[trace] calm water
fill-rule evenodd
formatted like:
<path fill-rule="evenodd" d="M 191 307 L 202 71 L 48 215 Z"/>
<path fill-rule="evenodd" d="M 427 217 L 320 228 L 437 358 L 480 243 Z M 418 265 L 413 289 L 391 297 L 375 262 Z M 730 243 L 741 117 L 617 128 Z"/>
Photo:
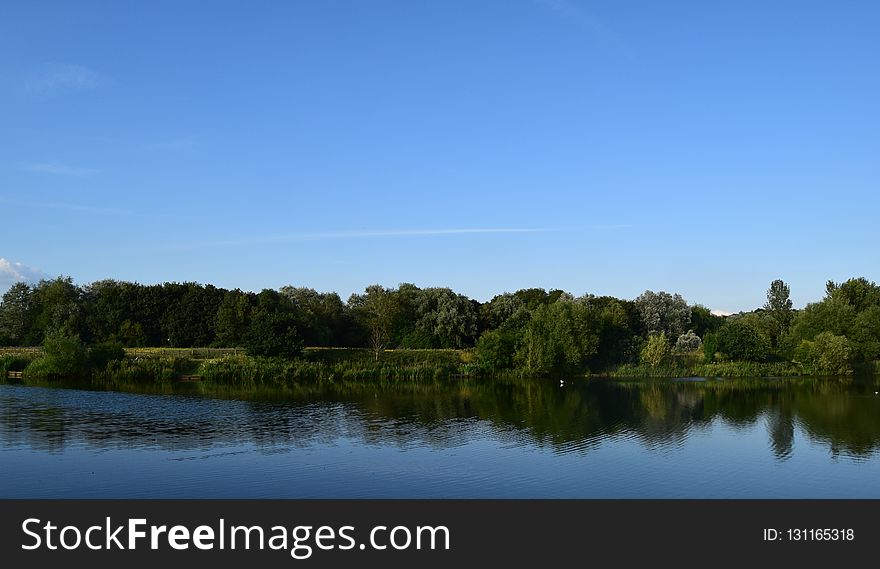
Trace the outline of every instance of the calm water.
<path fill-rule="evenodd" d="M 245 399 L 216 399 L 194 393 L 159 395 L 0 385 L 0 497 L 775 497 L 880 497 L 880 398 L 877 384 L 868 381 L 803 380 L 698 380 L 627 382 L 593 381 L 561 385 L 558 381 L 466 382 L 438 385 L 352 385 L 303 388 L 291 393 L 265 393 Z"/>

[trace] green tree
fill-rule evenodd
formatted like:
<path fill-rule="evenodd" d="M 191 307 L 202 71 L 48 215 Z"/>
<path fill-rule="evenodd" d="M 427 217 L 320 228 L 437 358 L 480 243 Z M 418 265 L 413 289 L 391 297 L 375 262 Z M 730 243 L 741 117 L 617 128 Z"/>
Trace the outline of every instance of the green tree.
<path fill-rule="evenodd" d="M 880 359 L 880 306 L 870 306 L 856 316 L 850 331 L 850 336 L 851 346 L 858 358 L 864 361 L 872 361 Z"/>
<path fill-rule="evenodd" d="M 477 332 L 478 316 L 476 309 L 467 297 L 455 293 L 448 288 L 429 288 L 421 291 L 418 299 L 417 310 L 418 319 L 415 326 L 415 331 L 421 333 L 431 341 L 431 345 L 422 347 L 449 348 L 462 348 L 468 345 L 472 345 Z"/>
<path fill-rule="evenodd" d="M 704 361 L 707 363 L 711 363 L 715 361 L 718 350 L 718 342 L 716 333 L 709 333 L 704 336 L 702 348 L 704 355 Z"/>
<path fill-rule="evenodd" d="M 81 290 L 72 281 L 71 277 L 59 277 L 49 280 L 42 280 L 33 288 L 33 299 L 35 311 L 34 327 L 29 335 L 28 342 L 41 343 L 46 335 L 69 334 L 82 335 L 85 331 L 85 322 L 79 306 Z"/>
<path fill-rule="evenodd" d="M 691 312 L 686 302 L 680 295 L 663 292 L 655 292 L 648 290 L 638 297 L 635 302 L 640 315 L 644 331 L 649 335 L 656 334 L 662 332 L 668 337 L 676 338 L 688 330 L 691 317 Z"/>
<path fill-rule="evenodd" d="M 762 362 L 767 360 L 771 352 L 769 340 L 759 327 L 753 321 L 740 317 L 730 319 L 717 331 L 717 349 L 722 355 L 731 360 Z"/>
<path fill-rule="evenodd" d="M 285 286 L 280 289 L 281 294 L 287 297 L 292 303 L 300 323 L 300 330 L 307 345 L 314 346 L 336 346 L 341 345 L 341 338 L 344 334 L 346 323 L 345 305 L 336 293 L 319 293 L 315 289 L 300 287 Z"/>
<path fill-rule="evenodd" d="M 551 303 L 556 298 L 552 298 L 543 288 L 531 288 L 527 289 L 521 289 L 512 294 L 529 310 L 534 310 L 540 306 Z M 557 292 L 561 293 L 561 291 L 553 291 Z"/>
<path fill-rule="evenodd" d="M 589 296 L 580 297 L 576 302 L 583 304 L 597 316 L 600 324 L 599 338 L 599 346 L 595 355 L 591 358 L 590 363 L 591 368 L 604 369 L 614 364 L 637 361 L 639 355 L 641 339 L 637 334 L 639 327 L 639 314 L 634 302 L 606 296 L 599 297 Z"/>
<path fill-rule="evenodd" d="M 174 283 L 167 288 L 172 297 L 166 308 L 162 329 L 170 344 L 177 347 L 192 347 L 207 346 L 213 344 L 217 313 L 224 297 L 224 291 L 218 289 L 212 285 L 201 285 L 197 283 L 186 283 L 178 284 Z"/>
<path fill-rule="evenodd" d="M 764 306 L 765 312 L 769 315 L 771 323 L 770 332 L 770 337 L 771 345 L 775 348 L 778 346 L 779 340 L 788 330 L 793 317 L 792 302 L 790 299 L 790 287 L 781 280 L 777 279 L 772 282 L 767 292 L 767 300 Z"/>
<path fill-rule="evenodd" d="M 656 368 L 663 364 L 669 358 L 670 352 L 670 348 L 668 338 L 664 332 L 650 335 L 641 351 L 640 358 L 641 362 L 650 366 Z"/>
<path fill-rule="evenodd" d="M 109 362 L 122 360 L 125 356 L 124 348 L 122 344 L 116 341 L 99 342 L 93 345 L 88 348 L 88 362 L 91 369 L 101 370 L 106 368 Z"/>
<path fill-rule="evenodd" d="M 519 336 L 515 359 L 521 368 L 532 374 L 564 373 L 584 370 L 589 359 L 596 353 L 599 341 L 599 321 L 585 305 L 571 302 L 555 302 L 551 304 L 539 305 L 532 313 Z"/>
<path fill-rule="evenodd" d="M 690 329 L 688 332 L 679 336 L 676 341 L 675 346 L 675 351 L 679 353 L 691 353 L 700 350 L 702 346 L 702 339 Z"/>
<path fill-rule="evenodd" d="M 41 370 L 47 374 L 70 375 L 78 375 L 85 372 L 88 359 L 88 352 L 86 347 L 78 336 L 65 331 L 52 332 L 46 336 L 42 345 L 43 351 Z"/>
<path fill-rule="evenodd" d="M 376 284 L 368 287 L 363 295 L 354 295 L 349 299 L 349 303 L 368 332 L 368 344 L 374 355 L 376 362 L 392 340 L 392 335 L 399 308 L 393 291 Z"/>
<path fill-rule="evenodd" d="M 702 338 L 707 334 L 714 332 L 724 324 L 724 317 L 712 314 L 710 310 L 704 306 L 700 305 L 695 305 L 691 307 L 691 315 L 690 326 L 695 334 Z"/>
<path fill-rule="evenodd" d="M 237 289 L 226 292 L 217 310 L 215 328 L 216 328 L 215 343 L 222 347 L 233 347 L 243 345 L 249 328 L 252 305 L 251 296 Z"/>
<path fill-rule="evenodd" d="M 871 306 L 880 306 L 880 286 L 869 280 L 863 277 L 850 279 L 838 285 L 831 282 L 826 286 L 829 292 L 829 296 L 842 298 L 853 307 L 856 312 L 860 312 Z"/>
<path fill-rule="evenodd" d="M 786 342 L 790 349 L 797 347 L 802 340 L 811 340 L 819 334 L 826 331 L 838 336 L 847 336 L 855 323 L 856 312 L 852 305 L 841 295 L 834 294 L 818 302 L 809 304 L 795 315 Z"/>
<path fill-rule="evenodd" d="M 149 346 L 149 341 L 140 322 L 133 322 L 130 320 L 125 320 L 120 324 L 118 334 L 109 337 L 118 339 L 124 346 L 132 347 Z"/>
<path fill-rule="evenodd" d="M 832 375 L 843 375 L 851 373 L 850 359 L 851 351 L 847 337 L 835 335 L 829 332 L 822 332 L 811 341 L 806 340 L 802 341 L 798 349 L 798 354 L 800 358 L 810 364 L 815 372 Z"/>
<path fill-rule="evenodd" d="M 505 293 L 494 297 L 488 302 L 483 304 L 480 308 L 480 324 L 483 329 L 488 330 L 499 328 L 512 316 L 521 308 L 525 306 L 524 301 L 519 297 L 511 293 Z"/>
<path fill-rule="evenodd" d="M 475 361 L 483 370 L 494 371 L 508 369 L 513 366 L 516 347 L 516 335 L 511 331 L 502 329 L 486 330 L 475 344 Z"/>
<path fill-rule="evenodd" d="M 21 282 L 16 282 L 3 295 L 0 305 L 0 344 L 23 345 L 27 343 L 32 336 L 32 330 L 36 314 L 32 288 L 28 284 Z"/>
<path fill-rule="evenodd" d="M 301 337 L 296 328 L 297 321 L 290 303 L 276 291 L 265 289 L 257 297 L 257 305 L 252 313 L 245 339 L 245 345 L 249 354 L 259 356 L 292 358 L 301 354 L 303 347 Z"/>

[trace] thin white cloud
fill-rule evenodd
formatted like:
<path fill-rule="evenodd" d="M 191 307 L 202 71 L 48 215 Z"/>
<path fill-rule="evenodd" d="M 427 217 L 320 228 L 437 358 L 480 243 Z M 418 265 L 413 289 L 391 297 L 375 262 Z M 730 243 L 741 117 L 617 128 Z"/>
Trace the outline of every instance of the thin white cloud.
<path fill-rule="evenodd" d="M 0 203 L 3 203 L 14 206 L 30 208 L 47 209 L 57 209 L 87 213 L 110 215 L 129 215 L 133 213 L 128 210 L 116 208 L 109 208 L 87 205 L 67 203 L 65 202 L 39 202 L 12 200 L 0 197 Z"/>
<path fill-rule="evenodd" d="M 169 150 L 173 151 L 184 150 L 198 146 L 198 140 L 193 136 L 187 136 L 149 144 L 146 148 L 152 150 Z"/>
<path fill-rule="evenodd" d="M 550 11 L 574 23 L 586 31 L 600 43 L 620 53 L 629 59 L 634 59 L 633 51 L 628 42 L 616 32 L 581 6 L 571 0 L 533 0 Z"/>
<path fill-rule="evenodd" d="M 20 169 L 28 172 L 41 173 L 74 177 L 82 177 L 97 173 L 96 169 L 73 166 L 51 162 L 40 162 L 36 163 L 24 163 L 20 165 Z"/>
<path fill-rule="evenodd" d="M 391 238 L 435 236 L 449 236 L 475 234 L 534 233 L 557 231 L 550 228 L 447 228 L 443 229 L 413 229 L 391 230 L 372 230 L 282 234 L 239 238 L 233 239 L 202 242 L 180 245 L 173 248 L 177 250 L 253 245 L 275 244 L 289 242 L 348 239 Z"/>
<path fill-rule="evenodd" d="M 17 282 L 37 282 L 46 275 L 39 269 L 27 266 L 19 262 L 8 261 L 7 259 L 0 257 L 0 292 L 4 292 L 13 284 Z"/>
<path fill-rule="evenodd" d="M 94 89 L 107 85 L 110 81 L 106 77 L 87 67 L 76 64 L 65 64 L 51 63 L 45 65 L 40 69 L 33 72 L 26 77 L 24 83 L 24 91 L 28 94 L 38 96 L 49 96 L 66 92 Z"/>

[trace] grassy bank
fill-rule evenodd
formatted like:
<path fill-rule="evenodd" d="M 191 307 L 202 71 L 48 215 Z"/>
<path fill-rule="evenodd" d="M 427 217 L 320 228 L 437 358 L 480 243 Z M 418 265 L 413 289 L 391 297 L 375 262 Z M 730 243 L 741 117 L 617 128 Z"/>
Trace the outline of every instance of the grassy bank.
<path fill-rule="evenodd" d="M 92 360 L 70 372 L 60 374 L 58 364 L 50 365 L 47 357 L 38 350 L 26 349 L 18 351 L 7 349 L 0 353 L 0 381 L 7 381 L 8 372 L 22 372 L 24 382 L 31 383 L 61 381 L 92 383 L 96 385 L 173 384 L 185 379 L 202 384 L 242 389 L 261 386 L 283 388 L 319 382 L 360 381 L 422 382 L 443 380 L 456 377 L 490 377 L 499 381 L 530 377 L 523 369 L 512 369 L 489 373 L 480 370 L 473 362 L 473 352 L 469 350 L 387 350 L 377 359 L 371 350 L 361 349 L 308 348 L 296 359 L 251 357 L 236 349 L 194 349 L 139 348 L 127 349 L 116 358 L 96 363 Z M 790 362 L 759 363 L 749 362 L 704 363 L 694 357 L 678 357 L 660 366 L 627 364 L 599 373 L 567 374 L 568 379 L 593 376 L 623 378 L 729 377 L 735 378 L 796 377 L 815 375 L 807 366 Z M 880 373 L 880 365 L 875 362 L 860 367 L 855 373 L 869 375 Z"/>
<path fill-rule="evenodd" d="M 298 383 L 345 380 L 421 381 L 442 379 L 472 374 L 471 352 L 458 350 L 388 350 L 377 359 L 371 351 L 362 349 L 308 349 L 297 359 L 251 357 L 237 350 L 158 349 L 127 349 L 124 356 L 96 365 L 85 365 L 60 374 L 58 365 L 50 365 L 46 356 L 34 351 L 8 352 L 0 356 L 0 370 L 4 381 L 9 371 L 22 371 L 24 382 L 62 381 L 67 380 L 100 384 L 171 383 L 186 379 L 193 381 L 244 388 L 251 386 L 286 386 Z"/>
<path fill-rule="evenodd" d="M 613 369 L 602 375 L 607 377 L 624 378 L 646 377 L 661 378 L 692 377 L 732 377 L 737 378 L 750 377 L 754 378 L 765 377 L 796 377 L 812 375 L 804 366 L 795 363 L 785 362 L 764 363 L 750 362 L 719 362 L 715 363 L 673 364 L 654 367 L 642 364 L 638 365 L 626 364 Z"/>

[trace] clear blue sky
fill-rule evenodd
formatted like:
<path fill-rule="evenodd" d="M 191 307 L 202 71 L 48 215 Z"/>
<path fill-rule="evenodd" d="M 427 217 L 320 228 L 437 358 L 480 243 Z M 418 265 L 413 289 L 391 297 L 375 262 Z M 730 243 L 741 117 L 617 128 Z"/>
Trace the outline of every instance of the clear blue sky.
<path fill-rule="evenodd" d="M 732 311 L 760 306 L 772 278 L 789 281 L 796 307 L 822 296 L 825 280 L 861 276 L 880 281 L 878 212 L 880 181 L 880 2 L 756 1 L 725 2 L 532 0 L 356 1 L 323 0 L 278 2 L 3 2 L 0 26 L 0 289 L 15 279 L 64 274 L 81 283 L 109 277 L 146 283 L 191 280 L 251 290 L 292 284 L 339 292 L 344 298 L 372 283 L 449 287 L 483 301 L 505 290 L 534 286 L 633 298 L 647 288 L 682 293 L 688 301 Z"/>

